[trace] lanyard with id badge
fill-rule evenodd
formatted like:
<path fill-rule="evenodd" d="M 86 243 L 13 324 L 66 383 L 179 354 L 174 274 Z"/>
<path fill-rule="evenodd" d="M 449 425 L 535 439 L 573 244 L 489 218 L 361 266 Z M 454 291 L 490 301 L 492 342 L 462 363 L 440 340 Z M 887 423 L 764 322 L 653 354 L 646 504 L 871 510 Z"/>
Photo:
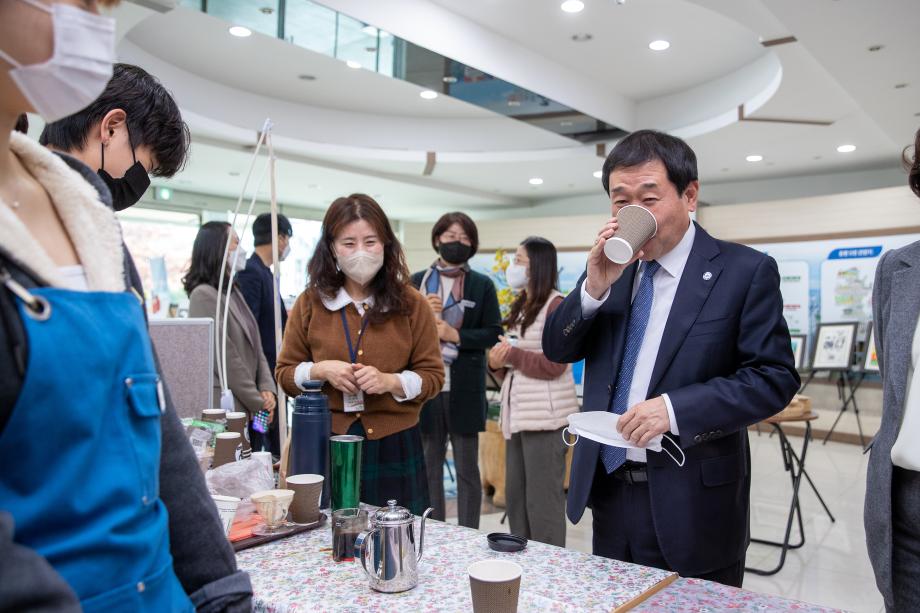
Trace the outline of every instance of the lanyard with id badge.
<path fill-rule="evenodd" d="M 368 323 L 367 312 L 362 317 L 362 323 L 358 335 L 356 343 L 353 345 L 351 338 L 350 330 L 345 312 L 345 307 L 340 310 L 344 334 L 347 342 L 351 364 L 357 363 L 357 358 L 364 353 L 360 348 Z M 343 408 L 345 413 L 352 413 L 364 411 L 364 400 L 363 391 L 359 389 L 356 394 L 343 393 Z"/>

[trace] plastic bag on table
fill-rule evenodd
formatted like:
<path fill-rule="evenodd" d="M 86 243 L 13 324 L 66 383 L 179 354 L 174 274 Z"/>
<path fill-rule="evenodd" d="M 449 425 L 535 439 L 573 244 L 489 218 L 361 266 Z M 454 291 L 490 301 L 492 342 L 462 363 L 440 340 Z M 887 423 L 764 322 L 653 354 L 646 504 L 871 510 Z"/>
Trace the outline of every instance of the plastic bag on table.
<path fill-rule="evenodd" d="M 250 459 L 228 463 L 206 472 L 206 479 L 209 491 L 214 494 L 237 497 L 243 499 L 248 498 L 252 493 L 263 490 L 269 490 L 274 488 L 274 476 L 268 468 L 260 462 Z"/>

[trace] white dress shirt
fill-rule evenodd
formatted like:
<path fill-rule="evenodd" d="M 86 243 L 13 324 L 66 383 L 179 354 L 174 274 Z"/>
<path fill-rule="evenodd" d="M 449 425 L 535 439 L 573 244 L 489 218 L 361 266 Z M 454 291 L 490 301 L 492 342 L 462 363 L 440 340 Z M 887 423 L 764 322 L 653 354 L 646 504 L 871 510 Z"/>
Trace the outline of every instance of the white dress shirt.
<path fill-rule="evenodd" d="M 654 369 L 665 328 L 679 283 L 692 248 L 696 232 L 695 225 L 691 222 L 681 241 L 670 251 L 656 261 L 662 266 L 653 279 L 654 296 L 648 323 L 638 355 L 629 393 L 627 407 L 630 408 L 647 399 L 651 377 Z M 581 292 L 582 314 L 584 318 L 591 318 L 610 295 L 610 288 L 597 301 L 589 295 L 583 282 Z M 667 407 L 671 432 L 677 436 L 679 432 L 673 407 L 667 394 L 662 395 Z M 646 453 L 645 449 L 627 449 L 627 461 L 646 462 Z M 635 275 L 631 299 L 635 299 L 646 263 L 644 261 Z"/>
<path fill-rule="evenodd" d="M 398 402 L 405 402 L 418 396 L 422 390 L 422 378 L 412 370 L 405 370 L 395 374 L 400 380 L 403 391 L 403 397 L 392 394 L 393 398 Z M 326 309 L 334 312 L 342 309 L 353 303 L 362 317 L 365 311 L 364 305 L 373 306 L 374 302 L 373 295 L 359 302 L 354 300 L 342 286 L 335 298 L 330 300 L 323 296 L 322 301 Z M 295 384 L 302 390 L 306 390 L 305 383 L 311 379 L 312 369 L 314 362 L 302 362 L 296 367 L 294 375 Z"/>

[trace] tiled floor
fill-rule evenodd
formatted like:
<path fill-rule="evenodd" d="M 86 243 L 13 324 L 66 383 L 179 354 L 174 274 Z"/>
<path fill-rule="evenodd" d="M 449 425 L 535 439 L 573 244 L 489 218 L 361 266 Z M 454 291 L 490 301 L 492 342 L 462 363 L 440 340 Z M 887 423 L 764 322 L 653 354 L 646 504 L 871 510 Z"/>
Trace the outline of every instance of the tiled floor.
<path fill-rule="evenodd" d="M 806 468 L 838 521 L 832 523 L 804 479 L 800 496 L 807 543 L 800 549 L 789 552 L 783 569 L 776 575 L 764 577 L 749 573 L 745 575 L 744 588 L 861 613 L 875 613 L 883 610 L 882 599 L 876 588 L 867 555 L 862 521 L 867 458 L 857 446 L 831 442 L 825 445 L 813 440 L 806 459 Z M 784 471 L 777 438 L 751 434 L 753 473 L 751 515 L 752 536 L 782 540 L 792 490 L 788 474 Z M 587 511 L 579 525 L 568 525 L 567 548 L 591 552 L 591 511 Z M 778 560 L 779 549 L 753 543 L 748 551 L 747 566 L 766 568 L 774 566 Z M 489 500 L 484 500 L 484 512 L 480 526 L 482 532 L 507 531 L 507 524 L 500 525 L 501 511 L 489 513 L 493 508 Z M 797 451 L 801 448 L 802 438 L 792 437 L 791 441 Z"/>

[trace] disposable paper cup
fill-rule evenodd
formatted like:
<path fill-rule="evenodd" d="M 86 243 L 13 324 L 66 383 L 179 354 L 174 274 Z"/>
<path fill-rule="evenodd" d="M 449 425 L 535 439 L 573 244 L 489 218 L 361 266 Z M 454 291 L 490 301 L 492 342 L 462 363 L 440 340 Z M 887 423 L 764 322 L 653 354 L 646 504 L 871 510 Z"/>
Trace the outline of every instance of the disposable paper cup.
<path fill-rule="evenodd" d="M 217 507 L 219 515 L 225 531 L 225 535 L 229 535 L 235 516 L 236 512 L 242 499 L 230 496 L 216 495 L 211 495 Z"/>
<path fill-rule="evenodd" d="M 629 262 L 645 243 L 657 234 L 657 221 L 652 213 L 647 209 L 638 205 L 629 205 L 620 209 L 617 215 L 617 219 L 619 226 L 613 237 L 607 240 L 604 246 L 605 255 L 613 262 L 619 264 L 625 264 Z"/>
<path fill-rule="evenodd" d="M 236 432 L 224 432 L 217 434 L 216 439 L 214 457 L 212 467 L 216 468 L 224 464 L 236 461 L 238 458 L 237 451 L 241 444 L 242 436 Z"/>
<path fill-rule="evenodd" d="M 252 452 L 251 459 L 259 462 L 266 466 L 271 473 L 274 469 L 274 461 L 271 452 L 265 451 L 259 451 L 257 452 Z"/>
<path fill-rule="evenodd" d="M 286 487 L 294 491 L 294 497 L 290 509 L 291 520 L 296 523 L 306 524 L 315 522 L 319 519 L 320 499 L 323 488 L 324 476 L 314 474 L 300 474 L 287 477 L 286 482 Z"/>
<path fill-rule="evenodd" d="M 201 417 L 202 421 L 208 421 L 220 423 L 226 422 L 227 417 L 227 413 L 222 409 L 203 409 Z"/>
<path fill-rule="evenodd" d="M 522 567 L 514 562 L 490 559 L 476 562 L 469 566 L 468 570 L 473 608 L 474 613 L 515 613 L 517 609 L 522 571 Z"/>
<path fill-rule="evenodd" d="M 247 414 L 244 412 L 232 412 L 226 414 L 227 430 L 232 432 L 236 432 L 240 434 L 242 438 L 243 449 L 246 450 L 250 449 L 250 444 L 247 429 Z"/>

